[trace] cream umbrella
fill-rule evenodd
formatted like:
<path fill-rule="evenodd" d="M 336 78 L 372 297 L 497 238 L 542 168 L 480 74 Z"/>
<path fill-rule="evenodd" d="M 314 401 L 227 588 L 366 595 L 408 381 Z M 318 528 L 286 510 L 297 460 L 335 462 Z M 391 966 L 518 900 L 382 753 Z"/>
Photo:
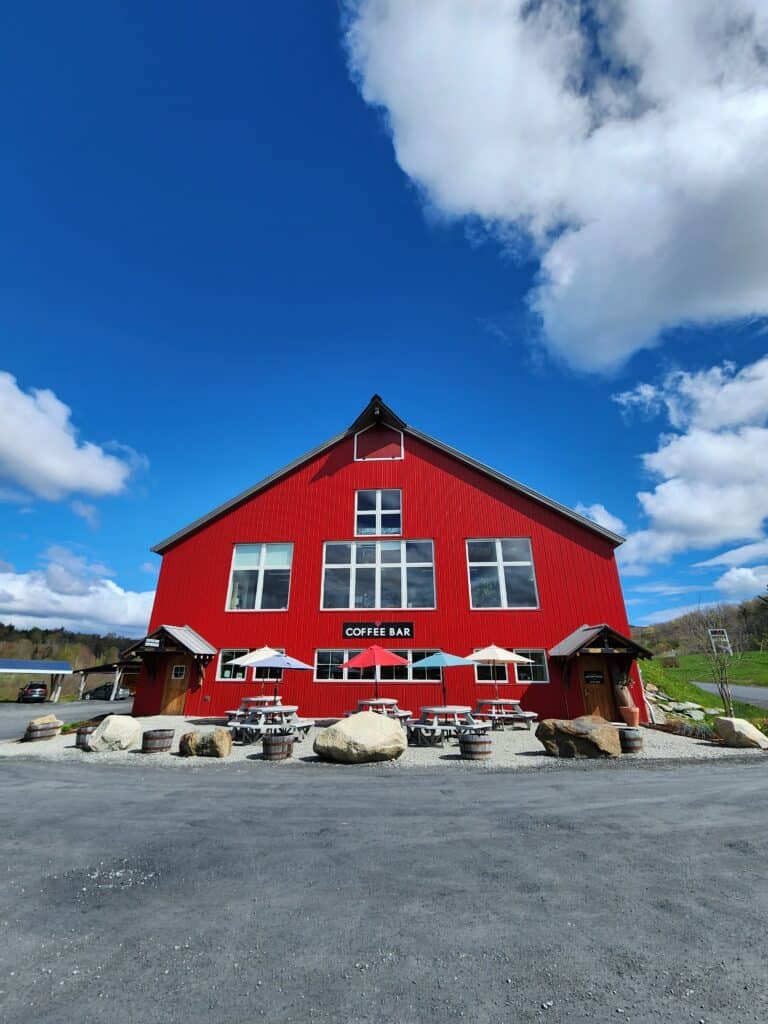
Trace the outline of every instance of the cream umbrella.
<path fill-rule="evenodd" d="M 268 646 L 263 646 L 237 658 L 229 660 L 226 664 L 231 665 L 236 665 L 244 667 L 254 666 L 258 667 L 261 662 L 278 656 L 282 653 Z M 261 692 L 264 693 L 264 681 L 262 678 L 261 683 Z"/>
<path fill-rule="evenodd" d="M 531 659 L 492 644 L 486 647 L 467 655 L 467 660 L 477 663 L 490 665 L 494 668 L 492 673 L 496 699 L 498 699 L 498 682 L 496 672 L 496 665 L 511 663 L 532 664 Z"/>

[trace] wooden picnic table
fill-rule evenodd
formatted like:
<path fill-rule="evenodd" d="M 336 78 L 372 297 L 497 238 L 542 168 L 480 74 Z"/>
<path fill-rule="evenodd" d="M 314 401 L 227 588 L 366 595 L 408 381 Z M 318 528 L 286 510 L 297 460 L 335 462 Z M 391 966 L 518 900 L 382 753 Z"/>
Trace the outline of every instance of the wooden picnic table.
<path fill-rule="evenodd" d="M 533 712 L 524 711 L 521 706 L 521 701 L 514 698 L 500 698 L 496 699 L 485 699 L 479 700 L 473 715 L 476 719 L 490 721 L 495 729 L 503 729 L 506 724 L 511 724 L 514 728 L 515 724 L 523 724 L 530 730 L 532 723 L 538 720 L 538 715 Z"/>
<path fill-rule="evenodd" d="M 367 698 L 358 700 L 357 711 L 360 712 L 368 710 L 377 713 L 385 712 L 389 709 L 393 709 L 397 707 L 398 701 L 394 698 Z"/>
<path fill-rule="evenodd" d="M 455 705 L 444 705 L 442 706 L 426 706 L 421 708 L 421 716 L 418 720 L 411 719 L 405 724 L 410 738 L 420 745 L 443 744 L 445 736 L 458 736 L 463 732 L 473 732 L 478 733 L 487 732 L 491 723 L 479 723 L 472 717 L 472 710 L 469 706 Z"/>

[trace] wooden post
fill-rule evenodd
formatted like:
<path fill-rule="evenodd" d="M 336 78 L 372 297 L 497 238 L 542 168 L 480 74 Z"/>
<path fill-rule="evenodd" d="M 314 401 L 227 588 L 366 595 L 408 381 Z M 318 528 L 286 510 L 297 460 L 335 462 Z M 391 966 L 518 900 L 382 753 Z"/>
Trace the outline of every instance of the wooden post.
<path fill-rule="evenodd" d="M 110 702 L 115 700 L 122 679 L 123 671 L 121 666 L 117 665 L 115 669 L 115 675 L 111 693 L 109 698 Z"/>

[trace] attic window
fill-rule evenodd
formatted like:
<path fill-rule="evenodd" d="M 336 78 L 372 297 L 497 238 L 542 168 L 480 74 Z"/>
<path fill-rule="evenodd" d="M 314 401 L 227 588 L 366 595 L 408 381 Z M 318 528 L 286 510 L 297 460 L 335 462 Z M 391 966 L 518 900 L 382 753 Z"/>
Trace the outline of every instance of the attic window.
<path fill-rule="evenodd" d="M 402 460 L 404 456 L 404 447 L 402 431 L 381 424 L 374 424 L 356 433 L 354 437 L 354 461 L 387 461 Z"/>

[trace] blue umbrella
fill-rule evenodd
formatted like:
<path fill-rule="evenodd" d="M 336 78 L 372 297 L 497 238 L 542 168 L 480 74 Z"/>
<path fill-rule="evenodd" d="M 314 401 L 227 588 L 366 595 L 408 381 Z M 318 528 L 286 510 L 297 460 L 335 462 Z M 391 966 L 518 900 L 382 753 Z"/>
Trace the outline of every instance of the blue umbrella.
<path fill-rule="evenodd" d="M 433 654 L 426 657 L 418 661 L 412 663 L 412 668 L 444 668 L 474 665 L 473 661 L 438 650 Z M 444 676 L 441 677 L 444 704 L 447 704 L 446 689 Z"/>
<path fill-rule="evenodd" d="M 313 666 L 307 664 L 286 654 L 276 653 L 270 656 L 251 662 L 255 668 L 293 669 L 304 670 L 312 670 Z M 274 695 L 277 696 L 277 680 L 275 680 Z M 242 659 L 234 659 L 234 663 Z M 243 655 L 243 660 L 247 657 Z"/>

